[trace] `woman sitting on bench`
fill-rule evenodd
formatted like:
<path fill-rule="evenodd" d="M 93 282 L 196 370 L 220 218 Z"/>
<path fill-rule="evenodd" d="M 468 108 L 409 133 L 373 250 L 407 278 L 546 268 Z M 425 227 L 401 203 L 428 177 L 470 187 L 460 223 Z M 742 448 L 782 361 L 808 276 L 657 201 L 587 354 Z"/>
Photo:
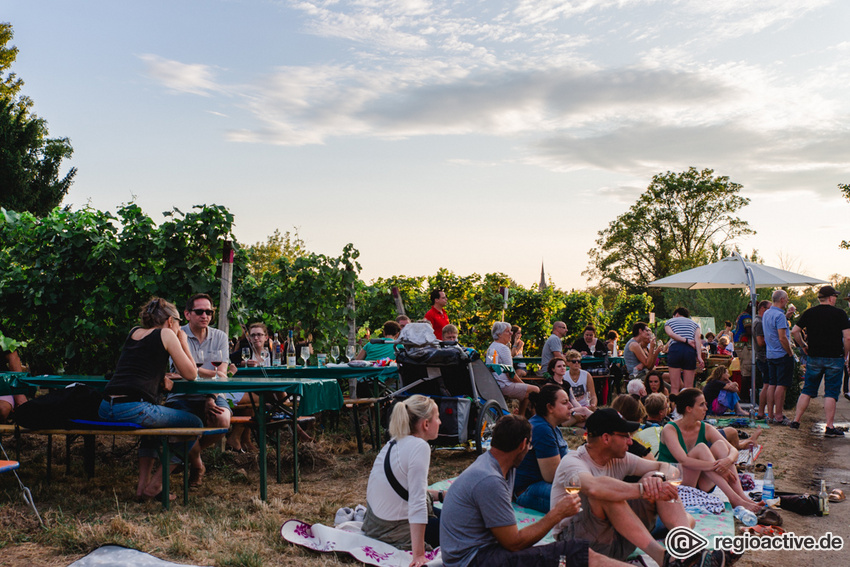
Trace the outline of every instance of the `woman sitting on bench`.
<path fill-rule="evenodd" d="M 198 417 L 188 412 L 156 405 L 170 357 L 181 376 L 189 381 L 197 377 L 197 369 L 190 352 L 186 334 L 180 327 L 180 315 L 175 306 L 161 298 L 152 298 L 140 311 L 141 326 L 132 329 L 124 344 L 115 372 L 104 390 L 104 399 L 99 408 L 99 417 L 105 421 L 134 423 L 146 428 L 200 428 L 204 425 Z M 136 496 L 140 499 L 157 497 L 161 491 L 162 475 L 152 471 L 156 450 L 156 437 L 143 437 L 139 448 L 139 463 L 140 473 Z M 184 456 L 184 442 L 178 442 L 172 445 L 172 471 Z"/>

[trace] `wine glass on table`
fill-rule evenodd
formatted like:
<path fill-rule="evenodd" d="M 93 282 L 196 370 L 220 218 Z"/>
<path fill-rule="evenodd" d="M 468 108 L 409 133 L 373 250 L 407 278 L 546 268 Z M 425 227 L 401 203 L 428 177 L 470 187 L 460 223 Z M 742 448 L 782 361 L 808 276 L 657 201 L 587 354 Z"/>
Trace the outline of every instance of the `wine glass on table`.
<path fill-rule="evenodd" d="M 356 353 L 355 346 L 353 345 L 348 345 L 346 348 L 346 357 L 349 363 L 350 362 L 355 358 Z"/>
<path fill-rule="evenodd" d="M 248 366 L 248 362 L 252 357 L 252 349 L 249 347 L 243 347 L 241 351 L 242 357 L 242 359 L 246 366 Z"/>
<path fill-rule="evenodd" d="M 336 363 L 336 361 L 339 357 L 340 352 L 339 348 L 340 347 L 335 345 L 331 347 L 330 352 L 330 356 L 332 363 Z"/>
<path fill-rule="evenodd" d="M 213 360 L 210 362 L 214 365 L 214 370 L 217 372 L 219 368 L 225 359 L 224 351 L 218 350 L 212 353 Z M 213 379 L 217 379 L 218 375 L 214 376 L 213 375 Z"/>
<path fill-rule="evenodd" d="M 308 346 L 302 346 L 300 350 L 300 354 L 303 361 L 303 366 L 306 368 L 308 365 L 310 354 L 310 347 Z"/>

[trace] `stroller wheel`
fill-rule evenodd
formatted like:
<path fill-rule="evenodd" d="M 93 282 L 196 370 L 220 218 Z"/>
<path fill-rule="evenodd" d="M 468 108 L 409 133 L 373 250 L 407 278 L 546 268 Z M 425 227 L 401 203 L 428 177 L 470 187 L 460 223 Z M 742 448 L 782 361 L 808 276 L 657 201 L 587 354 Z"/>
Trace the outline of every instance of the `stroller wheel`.
<path fill-rule="evenodd" d="M 496 401 L 490 400 L 485 404 L 478 417 L 475 434 L 476 451 L 479 455 L 489 448 L 493 428 L 495 424 L 502 415 L 502 409 Z"/>

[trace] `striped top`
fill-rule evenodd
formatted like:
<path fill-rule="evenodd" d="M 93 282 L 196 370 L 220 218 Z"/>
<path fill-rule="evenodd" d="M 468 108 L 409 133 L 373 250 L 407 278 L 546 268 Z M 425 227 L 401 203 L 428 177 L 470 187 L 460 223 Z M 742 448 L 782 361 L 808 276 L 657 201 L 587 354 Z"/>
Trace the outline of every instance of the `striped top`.
<path fill-rule="evenodd" d="M 680 337 L 688 341 L 696 338 L 696 332 L 699 327 L 697 323 L 690 319 L 685 317 L 678 316 L 670 318 L 666 322 L 665 327 L 669 327 L 669 329 Z"/>

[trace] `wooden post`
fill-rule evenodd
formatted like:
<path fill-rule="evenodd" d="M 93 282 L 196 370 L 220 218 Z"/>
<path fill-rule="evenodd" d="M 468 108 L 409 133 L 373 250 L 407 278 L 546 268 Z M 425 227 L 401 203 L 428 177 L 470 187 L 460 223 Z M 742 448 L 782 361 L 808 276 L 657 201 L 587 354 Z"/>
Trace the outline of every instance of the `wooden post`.
<path fill-rule="evenodd" d="M 346 303 L 346 306 L 351 314 L 348 318 L 347 322 L 348 330 L 348 345 L 351 346 L 356 345 L 356 322 L 354 314 L 355 306 L 355 287 L 353 281 L 349 286 L 348 291 L 348 295 Z"/>
<path fill-rule="evenodd" d="M 222 331 L 229 337 L 229 330 L 228 315 L 231 304 L 232 281 L 234 253 L 231 240 L 224 241 L 223 249 L 219 309 L 219 314 L 218 329 Z"/>
<path fill-rule="evenodd" d="M 406 315 L 404 304 L 399 292 L 398 287 L 394 286 L 391 288 L 391 292 L 396 308 L 397 316 Z"/>

